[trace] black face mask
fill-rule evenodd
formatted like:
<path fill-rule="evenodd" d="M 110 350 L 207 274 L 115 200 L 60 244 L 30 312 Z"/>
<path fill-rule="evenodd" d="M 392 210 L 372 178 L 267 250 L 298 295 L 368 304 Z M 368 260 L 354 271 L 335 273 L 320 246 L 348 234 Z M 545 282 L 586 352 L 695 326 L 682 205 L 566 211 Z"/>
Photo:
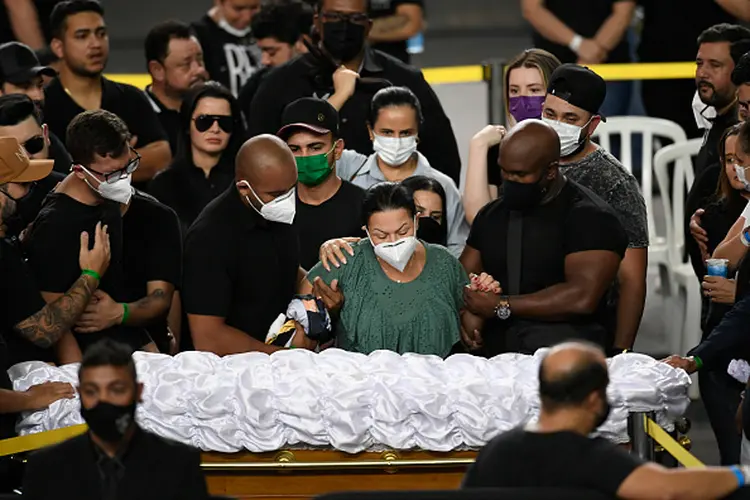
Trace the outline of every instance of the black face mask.
<path fill-rule="evenodd" d="M 439 245 L 446 246 L 447 242 L 447 232 L 445 227 L 440 223 L 431 217 L 419 217 L 418 221 L 417 237 L 426 242 Z"/>
<path fill-rule="evenodd" d="M 521 211 L 530 209 L 539 205 L 546 193 L 546 188 L 541 187 L 541 181 L 534 183 L 520 183 L 503 179 L 502 186 L 502 191 L 503 203 L 511 210 L 517 210 Z"/>
<path fill-rule="evenodd" d="M 36 183 L 32 183 L 27 194 L 20 198 L 14 200 L 16 204 L 16 210 L 13 215 L 3 222 L 6 227 L 6 233 L 10 236 L 18 236 L 35 218 L 38 212 L 39 208 L 34 202 L 35 198 L 33 195 L 36 187 Z"/>
<path fill-rule="evenodd" d="M 322 24 L 323 36 L 323 45 L 328 53 L 339 62 L 344 63 L 352 60 L 358 56 L 364 46 L 366 26 L 345 21 L 339 21 L 337 22 L 328 22 Z"/>
<path fill-rule="evenodd" d="M 136 403 L 134 402 L 129 405 L 121 406 L 104 402 L 100 402 L 92 408 L 87 409 L 81 405 L 81 414 L 84 420 L 92 432 L 101 439 L 109 443 L 117 443 L 122 440 L 125 434 L 135 420 Z"/>
<path fill-rule="evenodd" d="M 604 406 L 601 413 L 597 417 L 595 424 L 595 429 L 597 429 L 603 425 L 606 421 L 609 416 L 611 410 L 611 406 L 608 400 L 605 391 L 602 396 L 604 402 Z"/>

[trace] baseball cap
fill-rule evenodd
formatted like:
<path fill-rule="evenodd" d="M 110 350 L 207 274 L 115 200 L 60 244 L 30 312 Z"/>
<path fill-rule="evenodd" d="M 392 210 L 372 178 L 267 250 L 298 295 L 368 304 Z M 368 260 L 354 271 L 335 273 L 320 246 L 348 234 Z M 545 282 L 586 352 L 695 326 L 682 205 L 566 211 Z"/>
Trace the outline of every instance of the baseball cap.
<path fill-rule="evenodd" d="M 24 183 L 37 181 L 48 176 L 52 170 L 54 164 L 54 160 L 31 160 L 24 149 L 20 145 L 15 137 L 0 137 L 0 184 L 5 184 L 10 182 L 19 183 Z"/>
<path fill-rule="evenodd" d="M 28 82 L 40 74 L 53 77 L 57 74 L 55 70 L 47 66 L 42 66 L 34 51 L 26 45 L 18 42 L 10 42 L 0 45 L 0 79 L 15 84 L 20 84 Z"/>
<path fill-rule="evenodd" d="M 572 105 L 596 115 L 601 116 L 599 110 L 606 97 L 606 82 L 597 74 L 586 67 L 571 63 L 560 65 L 550 76 L 547 93 L 560 98 Z M 607 121 L 603 115 L 602 120 Z"/>
<path fill-rule="evenodd" d="M 290 130 L 294 128 L 303 128 L 319 134 L 333 133 L 334 136 L 339 137 L 339 116 L 338 112 L 328 101 L 315 98 L 301 98 L 287 105 L 282 114 L 282 125 L 277 134 L 283 140 Z"/>

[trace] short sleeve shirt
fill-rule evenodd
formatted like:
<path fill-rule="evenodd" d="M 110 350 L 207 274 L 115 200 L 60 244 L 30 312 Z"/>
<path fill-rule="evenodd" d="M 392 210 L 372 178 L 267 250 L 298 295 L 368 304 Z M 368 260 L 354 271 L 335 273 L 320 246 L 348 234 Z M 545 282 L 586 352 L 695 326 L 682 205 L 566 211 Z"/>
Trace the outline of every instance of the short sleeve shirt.
<path fill-rule="evenodd" d="M 101 109 L 107 110 L 117 115 L 124 121 L 132 135 L 138 138 L 136 148 L 140 148 L 157 141 L 167 141 L 168 137 L 162 127 L 155 112 L 142 91 L 131 85 L 114 82 L 102 76 L 102 86 Z M 52 132 L 61 138 L 65 138 L 68 125 L 74 117 L 85 111 L 79 104 L 75 102 L 65 90 L 60 80 L 56 77 L 45 89 L 44 116 L 47 124 Z"/>
<path fill-rule="evenodd" d="M 296 290 L 299 266 L 299 255 L 297 233 L 291 225 L 267 221 L 243 203 L 236 188 L 232 186 L 208 205 L 188 231 L 185 246 L 182 297 L 184 310 L 188 314 L 223 317 L 227 325 L 238 329 L 264 343 L 269 328 L 275 319 L 285 311 Z"/>
<path fill-rule="evenodd" d="M 376 19 L 395 15 L 399 6 L 404 5 L 414 5 L 424 9 L 424 0 L 369 0 L 369 5 L 370 15 L 372 19 Z M 407 50 L 407 40 L 403 40 L 392 42 L 382 42 L 373 45 L 373 48 L 377 49 L 405 62 L 409 62 L 409 56 Z"/>
<path fill-rule="evenodd" d="M 591 190 L 609 205 L 617 215 L 620 222 L 628 236 L 628 248 L 643 248 L 649 245 L 648 223 L 645 203 L 637 182 L 634 176 L 626 170 L 616 158 L 602 148 L 574 163 L 561 165 L 560 170 L 566 177 Z"/>
<path fill-rule="evenodd" d="M 538 433 L 526 431 L 520 427 L 497 436 L 485 446 L 464 478 L 462 488 L 551 488 L 592 490 L 614 499 L 621 485 L 643 462 L 602 438 L 591 438 L 570 432 Z"/>
<path fill-rule="evenodd" d="M 53 293 L 66 293 L 81 274 L 79 260 L 81 232 L 88 232 L 92 246 L 97 221 L 107 225 L 110 238 L 111 256 L 109 268 L 102 278 L 99 289 L 107 293 L 117 302 L 126 302 L 123 257 L 123 227 L 119 204 L 107 201 L 95 206 L 86 205 L 62 193 L 50 193 L 41 211 L 29 231 L 25 245 L 33 274 L 40 290 Z M 143 328 L 117 325 L 101 332 L 76 336 L 82 350 L 105 336 L 127 344 L 136 351 L 151 341 Z"/>
<path fill-rule="evenodd" d="M 37 313 L 45 306 L 45 302 L 36 286 L 36 282 L 19 246 L 18 240 L 14 238 L 10 239 L 2 238 L 0 242 L 0 289 L 3 299 L 0 303 L 0 329 L 7 351 L 5 360 L 8 366 L 21 362 L 34 360 L 45 361 L 54 361 L 54 355 L 51 349 L 43 349 L 24 339 L 14 328 L 17 324 Z"/>
<path fill-rule="evenodd" d="M 294 226 L 299 236 L 301 266 L 309 271 L 319 260 L 319 250 L 322 244 L 331 239 L 343 237 L 364 237 L 362 229 L 363 223 L 361 214 L 365 191 L 361 188 L 347 182 L 343 181 L 338 191 L 328 200 L 318 205 L 309 205 L 297 198 L 296 212 Z"/>

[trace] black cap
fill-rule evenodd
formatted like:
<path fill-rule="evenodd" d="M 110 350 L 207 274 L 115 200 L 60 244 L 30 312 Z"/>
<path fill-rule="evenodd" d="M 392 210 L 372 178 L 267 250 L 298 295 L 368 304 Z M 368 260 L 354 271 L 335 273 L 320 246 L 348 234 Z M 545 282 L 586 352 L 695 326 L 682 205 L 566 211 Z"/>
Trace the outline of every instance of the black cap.
<path fill-rule="evenodd" d="M 4 44 L 0 45 L 0 80 L 15 84 L 21 84 L 29 82 L 35 77 L 41 74 L 53 77 L 57 74 L 53 68 L 41 65 L 34 51 L 26 45 L 18 42 L 9 42 Z"/>
<path fill-rule="evenodd" d="M 588 68 L 572 63 L 560 65 L 550 77 L 547 93 L 564 100 L 570 104 L 589 112 L 594 115 L 601 115 L 599 110 L 606 97 L 606 83 L 600 76 Z M 603 121 L 607 119 L 602 116 Z"/>
<path fill-rule="evenodd" d="M 291 128 L 304 128 L 318 134 L 323 134 L 332 133 L 335 137 L 339 137 L 339 116 L 338 112 L 328 101 L 315 98 L 301 98 L 287 105 L 282 114 L 282 125 L 277 134 L 283 140 Z"/>

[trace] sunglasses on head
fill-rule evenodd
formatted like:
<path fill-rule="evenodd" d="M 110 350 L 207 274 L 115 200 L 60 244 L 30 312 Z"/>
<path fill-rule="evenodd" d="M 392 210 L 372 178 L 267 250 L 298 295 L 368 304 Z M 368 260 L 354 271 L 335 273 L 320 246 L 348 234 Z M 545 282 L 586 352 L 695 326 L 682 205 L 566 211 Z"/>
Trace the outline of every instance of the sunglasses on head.
<path fill-rule="evenodd" d="M 23 147 L 29 155 L 34 155 L 41 152 L 44 147 L 45 140 L 43 136 L 34 136 L 22 144 Z"/>
<path fill-rule="evenodd" d="M 234 126 L 234 120 L 232 116 L 220 115 L 208 115 L 202 114 L 193 119 L 197 131 L 202 133 L 207 131 L 212 127 L 214 123 L 218 122 L 220 128 L 227 133 L 232 133 Z"/>

